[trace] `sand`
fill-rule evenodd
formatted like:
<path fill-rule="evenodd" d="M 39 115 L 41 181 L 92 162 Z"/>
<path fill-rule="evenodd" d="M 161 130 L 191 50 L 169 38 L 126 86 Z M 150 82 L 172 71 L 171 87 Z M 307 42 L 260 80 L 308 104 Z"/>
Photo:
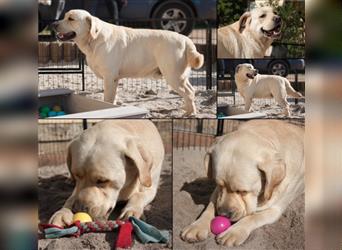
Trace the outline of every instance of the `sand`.
<path fill-rule="evenodd" d="M 39 217 L 40 221 L 46 223 L 52 214 L 62 206 L 66 199 L 71 193 L 73 189 L 73 184 L 69 178 L 67 166 L 65 164 L 57 166 L 44 166 L 39 168 L 38 178 L 39 206 Z M 145 208 L 145 221 L 155 226 L 160 229 L 168 230 L 172 236 L 172 206 L 171 191 L 172 187 L 171 172 L 171 154 L 167 154 L 165 158 L 162 170 L 160 184 L 155 200 Z M 104 250 L 113 249 L 116 237 L 116 233 L 89 233 L 83 235 L 79 238 L 41 239 L 38 242 L 38 248 L 42 250 L 82 250 L 95 249 Z M 170 249 L 173 244 L 149 244 L 143 245 L 135 241 L 132 249 Z M 120 209 L 115 209 L 114 214 L 118 214 Z"/>
<path fill-rule="evenodd" d="M 173 215 L 174 249 L 208 249 L 206 250 L 227 249 L 217 245 L 213 236 L 202 242 L 191 244 L 182 241 L 179 236 L 182 229 L 193 222 L 197 218 L 208 202 L 211 193 L 215 187 L 214 183 L 205 179 L 205 172 L 203 164 L 203 159 L 205 152 L 202 147 L 202 150 L 196 149 L 174 149 L 173 158 L 174 162 L 173 173 L 173 196 L 174 208 Z M 231 250 L 265 250 L 280 249 L 284 250 L 291 249 L 291 250 L 304 249 L 304 194 L 293 201 L 279 220 L 273 224 L 262 227 L 252 232 L 252 233 L 245 243 L 238 247 L 228 248 Z"/>

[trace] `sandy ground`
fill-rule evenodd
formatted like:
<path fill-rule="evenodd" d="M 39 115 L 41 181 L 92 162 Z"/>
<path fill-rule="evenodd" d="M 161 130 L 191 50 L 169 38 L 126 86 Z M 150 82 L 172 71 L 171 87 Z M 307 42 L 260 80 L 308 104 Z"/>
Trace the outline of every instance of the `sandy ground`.
<path fill-rule="evenodd" d="M 283 110 L 275 101 L 274 99 L 258 98 L 254 98 L 251 107 L 254 112 L 260 112 L 265 114 L 267 118 L 283 118 L 286 117 L 282 114 Z M 294 101 L 294 98 L 288 98 L 289 105 L 291 116 L 291 118 L 296 119 L 305 119 L 305 100 L 301 98 L 297 105 Z M 233 96 L 228 96 L 224 97 L 220 96 L 218 99 L 218 105 L 227 104 L 234 108 L 240 109 L 243 114 L 244 110 L 244 101 L 240 93 L 236 92 L 235 95 L 235 104 Z"/>
<path fill-rule="evenodd" d="M 214 190 L 215 184 L 205 179 L 205 171 L 203 165 L 204 150 L 195 149 L 187 150 L 174 149 L 173 158 L 174 163 L 173 172 L 173 195 L 174 209 L 173 215 L 174 249 L 206 249 L 210 250 L 219 249 L 227 249 L 216 244 L 213 234 L 205 241 L 199 243 L 191 244 L 183 242 L 179 236 L 182 229 L 193 222 L 197 218 L 208 202 L 211 192 Z M 243 245 L 236 247 L 228 248 L 232 250 L 266 250 L 279 249 L 283 250 L 292 249 L 290 250 L 304 249 L 304 194 L 296 198 L 277 222 L 260 228 L 254 231 Z"/>
<path fill-rule="evenodd" d="M 39 220 L 46 223 L 51 215 L 62 206 L 67 197 L 70 195 L 73 189 L 73 185 L 68 176 L 67 165 L 61 165 L 59 166 L 50 166 L 40 167 L 38 175 L 39 181 L 38 185 L 39 199 Z M 160 229 L 169 230 L 171 235 L 172 226 L 171 191 L 172 186 L 171 173 L 171 156 L 169 153 L 165 158 L 162 170 L 160 185 L 156 198 L 145 210 L 145 221 L 155 226 Z M 80 250 L 97 249 L 102 250 L 113 249 L 116 237 L 115 233 L 90 233 L 82 235 L 80 238 L 39 239 L 38 246 L 40 250 Z M 135 241 L 132 249 L 171 249 L 171 243 L 167 245 L 163 244 L 149 244 L 143 245 Z M 120 207 L 114 210 L 114 216 L 120 212 Z"/>

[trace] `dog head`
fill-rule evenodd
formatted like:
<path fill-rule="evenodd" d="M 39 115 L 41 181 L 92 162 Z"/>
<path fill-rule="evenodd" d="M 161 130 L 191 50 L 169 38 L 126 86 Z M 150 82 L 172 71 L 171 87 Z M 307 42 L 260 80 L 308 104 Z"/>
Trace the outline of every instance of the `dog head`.
<path fill-rule="evenodd" d="M 216 210 L 217 214 L 229 217 L 233 221 L 237 221 L 246 216 L 256 212 L 257 208 L 260 204 L 268 201 L 271 197 L 274 189 L 283 179 L 285 175 L 285 166 L 276 153 L 270 152 L 263 147 L 263 144 L 258 142 L 258 138 L 253 139 L 253 135 L 243 134 L 237 131 L 228 135 L 221 137 L 209 150 L 205 157 L 205 165 L 207 170 L 208 178 L 212 178 L 216 182 L 218 191 L 216 201 Z"/>
<path fill-rule="evenodd" d="M 69 10 L 65 15 L 63 20 L 55 22 L 51 24 L 52 28 L 56 31 L 58 39 L 62 41 L 66 41 L 70 40 L 79 41 L 87 39 L 96 39 L 100 31 L 101 27 L 99 23 L 99 19 L 90 15 L 87 11 L 83 10 Z"/>
<path fill-rule="evenodd" d="M 254 77 L 258 74 L 258 70 L 254 68 L 255 67 L 251 64 L 245 63 L 246 64 L 241 64 L 237 65 L 237 66 L 235 70 L 235 74 L 242 78 L 243 79 L 254 79 Z"/>
<path fill-rule="evenodd" d="M 98 124 L 82 133 L 80 137 L 76 139 L 70 144 L 68 152 L 67 162 L 71 175 L 75 181 L 76 185 L 73 194 L 74 202 L 72 205 L 72 212 L 87 212 L 95 219 L 107 219 L 114 208 L 121 192 L 124 192 L 138 182 L 143 186 L 150 187 L 152 183 L 150 171 L 152 163 L 152 157 L 149 151 L 145 150 L 140 141 L 135 137 L 120 136 L 120 131 L 110 130 L 104 127 L 95 128 Z"/>
<path fill-rule="evenodd" d="M 281 29 L 282 21 L 280 16 L 274 11 L 272 7 L 260 7 L 262 8 L 257 8 L 245 13 L 241 16 L 239 20 L 239 24 L 238 28 L 240 33 L 249 32 L 253 34 L 259 38 L 268 38 L 273 39 L 278 38 L 281 34 Z"/>

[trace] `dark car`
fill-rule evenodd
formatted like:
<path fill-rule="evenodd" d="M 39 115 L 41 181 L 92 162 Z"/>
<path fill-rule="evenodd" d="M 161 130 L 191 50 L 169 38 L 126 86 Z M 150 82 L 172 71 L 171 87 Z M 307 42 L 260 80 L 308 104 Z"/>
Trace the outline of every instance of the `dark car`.
<path fill-rule="evenodd" d="M 305 69 L 305 63 L 304 59 L 268 59 L 264 60 L 254 60 L 253 64 L 255 68 L 256 68 L 262 73 L 270 74 L 275 75 L 279 75 L 285 77 L 289 74 L 292 73 L 303 73 Z"/>
<path fill-rule="evenodd" d="M 120 13 L 120 19 L 127 20 L 134 20 L 141 21 L 152 20 L 152 28 L 162 29 L 175 31 L 186 35 L 190 34 L 194 26 L 194 19 L 196 18 L 210 20 L 214 22 L 216 19 L 216 0 L 128 0 L 127 5 L 123 7 Z M 99 0 L 96 13 L 96 16 L 103 20 L 110 20 L 110 16 L 105 0 Z M 84 0 L 74 0 L 72 1 L 66 1 L 64 11 L 65 12 L 72 9 L 83 9 Z M 40 4 L 39 11 L 46 11 L 46 8 L 43 9 Z M 40 14 L 41 17 L 48 19 L 45 14 Z M 181 19 L 177 21 L 171 19 Z M 55 18 L 53 14 L 51 19 Z M 59 0 L 52 0 L 58 2 Z"/>
<path fill-rule="evenodd" d="M 266 59 L 258 60 L 248 59 L 250 60 L 244 59 L 237 59 L 235 60 L 223 60 L 225 61 L 220 60 L 218 64 L 218 75 L 222 75 L 223 72 L 230 73 L 234 72 L 237 65 L 243 63 L 251 63 L 255 68 L 259 70 L 260 73 L 275 75 L 279 75 L 285 77 L 291 73 L 303 73 L 305 69 L 305 63 L 304 59 Z"/>

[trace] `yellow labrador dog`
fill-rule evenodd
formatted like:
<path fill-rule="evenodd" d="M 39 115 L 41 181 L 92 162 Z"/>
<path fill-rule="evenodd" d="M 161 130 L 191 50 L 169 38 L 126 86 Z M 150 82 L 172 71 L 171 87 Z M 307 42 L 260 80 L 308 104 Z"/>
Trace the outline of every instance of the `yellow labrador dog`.
<path fill-rule="evenodd" d="M 53 27 L 57 32 L 57 36 L 61 41 L 73 40 L 85 55 L 89 66 L 99 78 L 104 79 L 104 101 L 114 103 L 118 84 L 118 80 L 122 78 L 159 78 L 164 77 L 169 86 L 184 98 L 186 115 L 192 115 L 196 114 L 196 109 L 194 101 L 195 95 L 195 91 L 189 81 L 189 76 L 191 68 L 199 69 L 203 64 L 204 60 L 204 56 L 197 52 L 195 45 L 188 37 L 171 31 L 142 29 L 134 29 L 110 24 L 90 15 L 87 11 L 81 10 L 72 10 L 66 13 L 63 20 L 53 23 Z"/>
<path fill-rule="evenodd" d="M 258 74 L 258 70 L 254 68 L 252 64 L 245 63 L 247 64 L 240 64 L 236 67 L 235 76 L 235 81 L 239 92 L 244 99 L 245 103 L 245 111 L 250 111 L 253 98 L 275 98 L 276 102 L 284 109 L 283 115 L 290 116 L 289 105 L 286 99 L 288 94 L 296 98 L 300 98 L 303 96 L 298 92 L 293 89 L 289 80 L 283 77 L 275 75 L 264 75 Z"/>
<path fill-rule="evenodd" d="M 257 8 L 243 14 L 238 21 L 230 25 L 222 27 L 218 29 L 218 58 L 263 58 L 274 40 L 281 36 L 281 26 L 282 22 L 280 17 L 274 11 L 272 7 L 260 7 L 262 8 Z"/>
<path fill-rule="evenodd" d="M 304 129 L 282 121 L 272 120 L 253 120 L 240 126 L 238 130 L 218 138 L 211 147 L 205 157 L 205 164 L 207 169 L 208 177 L 214 179 L 217 185 L 211 196 L 208 206 L 198 219 L 182 231 L 181 235 L 182 239 L 188 242 L 194 242 L 201 241 L 207 238 L 210 231 L 210 223 L 216 214 L 227 216 L 235 223 L 227 230 L 216 237 L 217 243 L 227 246 L 236 246 L 241 244 L 248 238 L 252 231 L 264 225 L 273 223 L 278 220 L 291 202 L 304 191 Z"/>
<path fill-rule="evenodd" d="M 68 151 L 67 163 L 72 177 L 77 182 L 73 192 L 64 204 L 63 208 L 56 212 L 50 219 L 50 223 L 61 226 L 67 225 L 72 222 L 72 217 L 74 212 L 86 212 L 90 214 L 93 219 L 107 219 L 110 214 L 116 205 L 117 201 L 128 201 L 119 218 L 127 218 L 130 216 L 134 216 L 138 218 L 143 214 L 144 207 L 154 199 L 157 191 L 164 154 L 164 147 L 160 136 L 156 128 L 153 123 L 147 120 L 112 120 L 98 123 L 92 127 L 86 130 L 78 137 L 71 142 Z"/>

